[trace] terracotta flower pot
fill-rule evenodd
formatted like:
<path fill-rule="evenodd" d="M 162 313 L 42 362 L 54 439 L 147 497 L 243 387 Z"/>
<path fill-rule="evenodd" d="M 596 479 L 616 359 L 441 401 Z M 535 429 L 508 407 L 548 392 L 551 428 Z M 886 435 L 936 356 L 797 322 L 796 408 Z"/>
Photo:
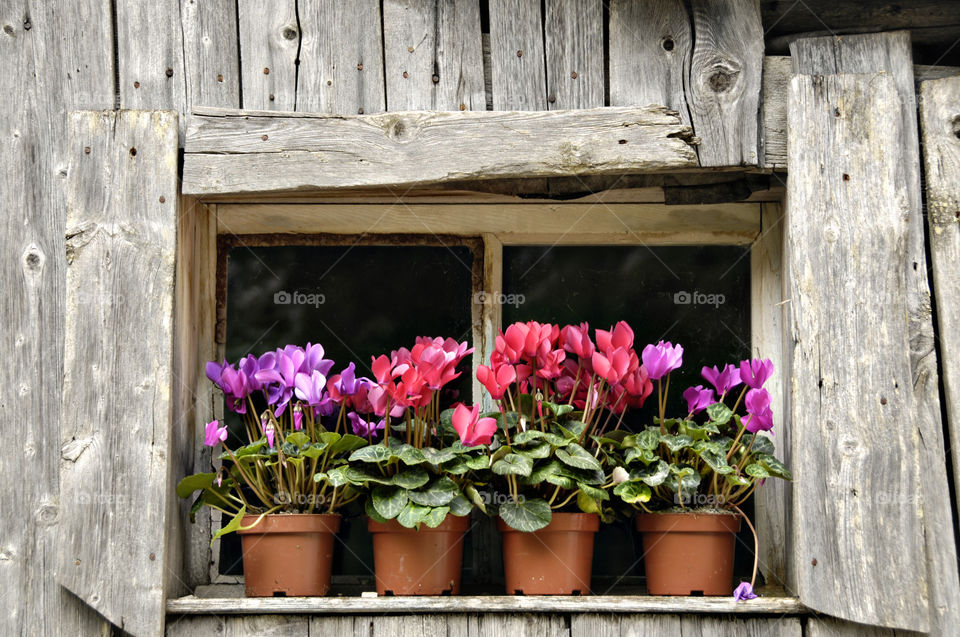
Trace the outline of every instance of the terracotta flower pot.
<path fill-rule="evenodd" d="M 341 518 L 338 514 L 270 514 L 252 529 L 237 531 L 241 538 L 246 596 L 251 597 L 292 596 L 323 596 L 329 591 L 334 537 L 339 529 Z M 243 527 L 253 524 L 259 516 L 247 515 L 242 520 Z"/>
<path fill-rule="evenodd" d="M 714 513 L 644 513 L 636 516 L 636 527 L 643 535 L 644 557 L 648 591 L 652 595 L 691 595 L 695 593 L 710 596 L 726 596 L 732 594 L 735 535 L 740 527 L 740 517 L 734 514 Z"/>
<path fill-rule="evenodd" d="M 536 532 L 522 532 L 509 527 L 502 519 L 497 522 L 502 537 L 504 568 L 507 594 L 543 595 L 558 595 L 589 594 L 595 533 L 599 528 L 599 518 L 596 514 L 574 513 L 553 513 L 551 523 Z"/>
<path fill-rule="evenodd" d="M 406 528 L 394 520 L 381 523 L 368 518 L 368 529 L 373 536 L 374 559 L 378 595 L 458 595 L 460 588 L 463 547 L 463 540 L 469 524 L 469 518 L 448 515 L 436 529 L 421 525 L 419 530 Z"/>

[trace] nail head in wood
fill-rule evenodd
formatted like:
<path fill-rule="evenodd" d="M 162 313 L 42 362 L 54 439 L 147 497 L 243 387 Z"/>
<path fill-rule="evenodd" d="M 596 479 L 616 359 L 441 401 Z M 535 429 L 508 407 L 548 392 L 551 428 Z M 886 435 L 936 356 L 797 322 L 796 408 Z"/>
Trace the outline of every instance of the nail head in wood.
<path fill-rule="evenodd" d="M 269 75 L 270 71 L 268 67 L 265 67 L 263 70 L 263 74 L 268 75 Z"/>
<path fill-rule="evenodd" d="M 166 77 L 170 78 L 173 77 L 174 73 L 173 69 L 169 67 L 165 69 L 165 73 Z"/>
<path fill-rule="evenodd" d="M 523 53 L 522 49 L 517 51 L 517 56 L 518 58 L 522 57 Z"/>

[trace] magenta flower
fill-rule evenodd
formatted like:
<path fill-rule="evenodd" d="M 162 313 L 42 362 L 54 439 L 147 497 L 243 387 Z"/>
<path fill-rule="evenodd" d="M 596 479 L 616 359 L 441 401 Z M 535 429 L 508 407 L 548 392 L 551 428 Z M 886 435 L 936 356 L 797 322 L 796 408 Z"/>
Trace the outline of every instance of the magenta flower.
<path fill-rule="evenodd" d="M 773 372 L 774 370 L 773 362 L 769 359 L 754 359 L 752 360 L 745 360 L 740 363 L 739 375 L 742 382 L 754 389 L 760 389 Z"/>
<path fill-rule="evenodd" d="M 687 401 L 689 413 L 691 414 L 700 412 L 716 402 L 713 389 L 704 389 L 702 385 L 689 388 L 683 392 L 683 398 Z"/>
<path fill-rule="evenodd" d="M 301 430 L 303 426 L 302 424 L 303 416 L 302 409 L 301 405 L 298 403 L 293 406 L 293 416 L 294 426 L 295 430 Z"/>
<path fill-rule="evenodd" d="M 672 371 L 678 369 L 682 364 L 683 347 L 679 343 L 675 346 L 669 342 L 660 341 L 657 345 L 648 345 L 643 349 L 641 358 L 650 380 L 658 380 Z"/>
<path fill-rule="evenodd" d="M 218 420 L 214 420 L 206 424 L 205 431 L 205 445 L 211 447 L 215 447 L 221 442 L 226 440 L 228 435 L 227 428 L 226 426 L 219 426 Z"/>
<path fill-rule="evenodd" d="M 749 583 L 744 581 L 738 585 L 733 594 L 735 601 L 741 601 L 754 599 L 758 597 L 753 591 L 753 586 Z"/>
<path fill-rule="evenodd" d="M 222 368 L 219 382 L 218 384 L 224 393 L 227 403 L 228 408 L 237 413 L 246 414 L 246 406 L 245 399 L 250 393 L 247 376 L 242 370 L 238 372 L 230 364 Z"/>
<path fill-rule="evenodd" d="M 273 423 L 268 423 L 264 428 L 264 432 L 266 436 L 270 449 L 274 448 L 275 430 Z"/>
<path fill-rule="evenodd" d="M 733 364 L 726 364 L 721 371 L 715 366 L 711 368 L 704 366 L 701 371 L 702 377 L 710 383 L 716 390 L 718 394 L 724 395 L 742 382 L 739 370 Z"/>
<path fill-rule="evenodd" d="M 773 415 L 770 408 L 771 398 L 769 392 L 765 389 L 752 389 L 747 392 L 745 399 L 745 407 L 748 414 L 747 420 L 744 424 L 745 428 L 752 433 L 756 433 L 761 430 L 768 431 L 773 428 Z"/>
<path fill-rule="evenodd" d="M 360 415 L 355 412 L 351 412 L 346 415 L 351 424 L 354 434 L 358 436 L 365 437 L 376 436 L 378 431 L 385 429 L 385 419 L 377 421 L 372 420 L 364 420 Z"/>

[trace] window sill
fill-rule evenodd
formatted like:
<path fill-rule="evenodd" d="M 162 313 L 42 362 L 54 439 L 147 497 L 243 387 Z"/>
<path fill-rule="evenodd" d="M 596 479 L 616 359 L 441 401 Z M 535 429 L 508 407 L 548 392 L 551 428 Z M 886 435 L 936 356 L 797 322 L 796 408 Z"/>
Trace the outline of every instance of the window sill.
<path fill-rule="evenodd" d="M 167 614 L 178 615 L 300 614 L 320 614 L 324 615 L 398 613 L 632 613 L 686 613 L 752 615 L 799 615 L 808 612 L 798 599 L 790 597 L 763 597 L 738 603 L 730 597 L 671 597 L 606 595 L 529 597 L 521 596 L 365 597 L 310 597 L 288 598 L 202 597 L 191 595 L 166 601 Z"/>

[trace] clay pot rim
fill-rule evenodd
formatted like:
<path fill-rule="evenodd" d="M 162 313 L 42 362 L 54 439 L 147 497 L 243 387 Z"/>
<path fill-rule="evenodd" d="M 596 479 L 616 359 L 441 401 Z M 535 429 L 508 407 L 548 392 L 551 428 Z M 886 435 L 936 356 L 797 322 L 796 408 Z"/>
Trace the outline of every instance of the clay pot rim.
<path fill-rule="evenodd" d="M 557 512 L 552 514 L 551 522 L 545 527 L 531 533 L 572 532 L 598 532 L 600 524 L 600 520 L 598 514 L 586 513 L 573 513 Z M 497 521 L 498 531 L 503 532 L 530 533 L 512 528 L 499 517 Z"/>
<path fill-rule="evenodd" d="M 319 513 L 310 514 L 300 513 L 273 513 L 265 516 L 254 528 L 237 530 L 237 534 L 246 535 L 260 534 L 305 533 L 338 533 L 341 523 L 341 514 Z M 248 526 L 254 523 L 260 515 L 254 514 L 246 514 L 241 521 L 242 526 Z"/>
<path fill-rule="evenodd" d="M 470 521 L 469 516 L 458 516 L 448 513 L 442 523 L 433 529 L 425 524 L 421 524 L 419 529 L 413 528 L 408 528 L 402 525 L 394 519 L 389 520 L 385 523 L 381 523 L 367 516 L 368 526 L 369 533 L 419 533 L 423 532 L 444 533 L 464 533 L 468 530 Z"/>
<path fill-rule="evenodd" d="M 702 512 L 693 511 L 684 513 L 671 512 L 667 513 L 654 512 L 650 513 L 638 513 L 635 519 L 635 527 L 637 531 L 642 532 L 665 533 L 669 532 L 720 533 L 736 533 L 741 525 L 741 516 L 734 512 Z"/>

